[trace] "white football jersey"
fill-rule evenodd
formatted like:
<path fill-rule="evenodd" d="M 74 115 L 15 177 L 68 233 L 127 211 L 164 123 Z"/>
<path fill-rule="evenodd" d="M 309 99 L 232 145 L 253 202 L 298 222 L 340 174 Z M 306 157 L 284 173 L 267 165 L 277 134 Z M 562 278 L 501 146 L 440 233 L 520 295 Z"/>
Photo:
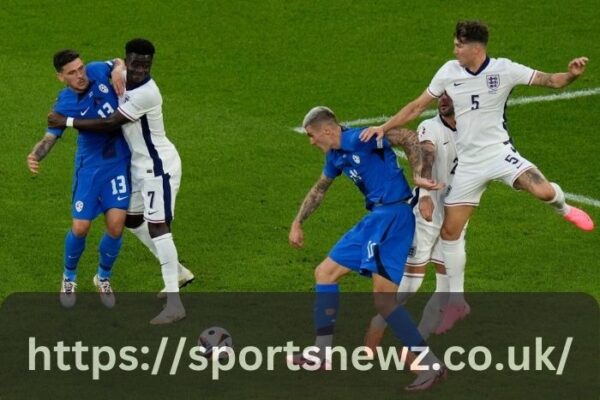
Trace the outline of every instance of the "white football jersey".
<path fill-rule="evenodd" d="M 435 160 L 433 165 L 432 176 L 435 181 L 443 182 L 447 188 L 451 183 L 454 171 L 458 161 L 455 140 L 458 133 L 445 123 L 439 115 L 433 118 L 422 121 L 418 127 L 417 131 L 419 142 L 430 141 L 435 145 Z M 446 190 L 443 189 L 430 192 L 434 203 L 434 223 L 439 222 L 440 226 L 443 219 L 443 210 L 444 198 Z"/>
<path fill-rule="evenodd" d="M 479 70 L 474 73 L 461 66 L 457 60 L 449 61 L 440 68 L 433 78 L 427 90 L 433 97 L 440 97 L 445 91 L 453 100 L 458 133 L 456 143 L 458 154 L 461 164 L 477 163 L 490 157 L 499 149 L 498 145 L 509 140 L 506 123 L 505 110 L 508 97 L 513 88 L 517 85 L 529 85 L 535 74 L 535 70 L 504 58 L 497 59 L 488 57 Z"/>
<path fill-rule="evenodd" d="M 180 158 L 174 145 L 168 140 L 164 127 L 162 111 L 162 97 L 154 80 L 150 79 L 138 87 L 127 91 L 119 100 L 118 111 L 132 122 L 122 125 L 123 134 L 131 150 L 131 171 L 133 179 L 154 176 L 158 176 L 169 173 L 173 174 L 181 168 Z"/>

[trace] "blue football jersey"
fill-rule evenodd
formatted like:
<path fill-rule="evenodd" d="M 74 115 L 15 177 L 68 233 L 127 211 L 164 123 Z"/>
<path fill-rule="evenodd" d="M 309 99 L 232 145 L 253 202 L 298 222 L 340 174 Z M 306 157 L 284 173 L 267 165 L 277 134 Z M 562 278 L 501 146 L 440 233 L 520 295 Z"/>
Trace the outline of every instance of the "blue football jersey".
<path fill-rule="evenodd" d="M 341 149 L 331 149 L 326 155 L 326 163 L 323 171 L 324 175 L 331 179 L 339 176 L 342 172 L 353 181 L 365 197 L 366 208 L 370 210 L 376 205 L 397 203 L 409 199 L 412 195 L 411 190 L 397 162 L 395 154 L 387 138 L 377 142 L 376 137 L 365 143 L 360 140 L 359 136 L 364 128 L 342 129 L 341 138 Z"/>
<path fill-rule="evenodd" d="M 68 87 L 60 92 L 53 109 L 57 112 L 68 117 L 79 118 L 106 118 L 118 108 L 118 98 L 111 84 L 110 79 L 112 68 L 112 62 L 92 62 L 86 65 L 86 73 L 89 80 L 89 86 L 85 92 L 79 94 Z M 116 132 L 99 133 L 80 131 L 77 140 L 77 150 L 74 164 L 78 167 L 92 167 L 129 159 L 130 151 L 119 126 Z M 64 133 L 64 128 L 52 128 L 48 127 L 47 132 L 60 136 Z"/>

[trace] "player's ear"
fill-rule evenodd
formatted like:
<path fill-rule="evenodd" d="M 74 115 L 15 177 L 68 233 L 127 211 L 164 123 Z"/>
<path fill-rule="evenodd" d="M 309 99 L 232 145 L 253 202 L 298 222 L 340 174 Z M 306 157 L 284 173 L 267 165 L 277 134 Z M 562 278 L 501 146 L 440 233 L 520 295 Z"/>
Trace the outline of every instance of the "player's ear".
<path fill-rule="evenodd" d="M 62 82 L 64 83 L 65 81 L 64 77 L 62 73 L 63 72 L 57 72 L 56 74 L 58 79 Z"/>

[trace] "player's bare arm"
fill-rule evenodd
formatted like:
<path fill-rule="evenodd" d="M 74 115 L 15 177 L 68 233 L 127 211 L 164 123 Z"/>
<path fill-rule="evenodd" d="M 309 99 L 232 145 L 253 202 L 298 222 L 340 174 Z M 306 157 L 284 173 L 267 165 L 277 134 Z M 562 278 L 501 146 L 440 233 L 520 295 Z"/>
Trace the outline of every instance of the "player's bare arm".
<path fill-rule="evenodd" d="M 561 88 L 567 86 L 585 72 L 588 61 L 588 57 L 579 57 L 572 60 L 571 61 L 568 66 L 568 72 L 560 73 L 548 73 L 537 71 L 532 81 L 532 85 L 539 86 L 543 86 L 551 88 Z"/>
<path fill-rule="evenodd" d="M 437 183 L 431 179 L 432 175 L 432 164 L 427 166 L 428 176 L 424 176 L 423 173 L 424 160 L 421 147 L 416 132 L 411 130 L 402 128 L 403 129 L 392 129 L 386 132 L 386 136 L 390 142 L 391 145 L 395 147 L 401 147 L 404 151 L 411 167 L 413 174 L 414 185 L 430 190 L 436 190 L 441 188 L 444 184 Z"/>
<path fill-rule="evenodd" d="M 58 139 L 58 136 L 48 133 L 46 133 L 42 139 L 35 145 L 31 152 L 27 157 L 27 162 L 29 170 L 33 173 L 39 173 L 39 162 L 45 158 L 52 148 Z"/>
<path fill-rule="evenodd" d="M 406 105 L 395 115 L 385 123 L 382 125 L 365 129 L 360 135 L 360 139 L 364 142 L 368 141 L 371 137 L 376 136 L 380 139 L 388 130 L 403 126 L 419 117 L 435 99 L 426 89 L 420 96 Z"/>
<path fill-rule="evenodd" d="M 422 161 L 421 176 L 428 179 L 432 179 L 433 165 L 435 161 L 436 149 L 432 141 L 426 140 L 427 141 L 420 142 L 420 146 L 422 155 Z"/>
<path fill-rule="evenodd" d="M 303 201 L 299 211 L 296 217 L 292 223 L 291 229 L 289 235 L 289 244 L 298 248 L 303 246 L 303 237 L 302 224 L 319 206 L 324 198 L 325 194 L 333 182 L 333 179 L 328 178 L 323 174 L 321 174 L 320 178 L 310 190 Z"/>
<path fill-rule="evenodd" d="M 124 94 L 126 85 L 125 76 L 124 72 L 126 71 L 126 66 L 124 60 L 120 59 L 121 58 L 117 58 L 113 60 L 113 69 L 111 73 L 111 81 L 115 90 L 116 94 L 120 97 Z"/>
<path fill-rule="evenodd" d="M 117 110 L 107 118 L 89 119 L 72 119 L 72 127 L 82 130 L 103 133 L 111 132 L 122 125 L 131 121 L 127 118 L 118 110 Z M 48 116 L 48 127 L 56 127 L 60 128 L 68 126 L 67 122 L 68 118 L 60 114 L 53 111 Z"/>

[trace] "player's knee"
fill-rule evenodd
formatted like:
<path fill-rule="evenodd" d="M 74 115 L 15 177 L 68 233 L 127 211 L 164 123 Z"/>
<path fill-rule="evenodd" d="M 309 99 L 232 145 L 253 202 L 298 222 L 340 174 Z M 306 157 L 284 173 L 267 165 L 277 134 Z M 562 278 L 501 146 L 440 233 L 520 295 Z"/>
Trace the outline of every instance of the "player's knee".
<path fill-rule="evenodd" d="M 315 268 L 314 275 L 316 283 L 323 284 L 327 284 L 336 283 L 339 279 L 341 275 L 337 271 L 333 264 L 322 263 Z"/>
<path fill-rule="evenodd" d="M 374 306 L 377 312 L 383 316 L 389 315 L 398 305 L 396 298 L 396 294 L 392 292 L 382 292 L 378 293 L 374 293 Z"/>
<path fill-rule="evenodd" d="M 122 223 L 115 223 L 111 224 L 107 224 L 106 228 L 106 232 L 112 237 L 114 238 L 118 238 L 122 235 L 124 227 Z"/>
<path fill-rule="evenodd" d="M 459 239 L 461 235 L 462 229 L 455 229 L 454 227 L 450 226 L 443 225 L 441 230 L 440 235 L 443 240 L 457 240 Z"/>
<path fill-rule="evenodd" d="M 143 215 L 132 215 L 128 214 L 126 217 L 125 222 L 125 226 L 130 229 L 135 229 L 139 227 L 143 224 L 144 220 Z"/>
<path fill-rule="evenodd" d="M 71 229 L 74 235 L 78 237 L 83 237 L 87 236 L 91 226 L 91 221 L 78 220 L 74 220 Z"/>
<path fill-rule="evenodd" d="M 164 235 L 168 233 L 170 233 L 170 225 L 164 222 L 162 223 L 148 223 L 148 228 L 151 239 L 152 238 L 158 237 Z"/>

